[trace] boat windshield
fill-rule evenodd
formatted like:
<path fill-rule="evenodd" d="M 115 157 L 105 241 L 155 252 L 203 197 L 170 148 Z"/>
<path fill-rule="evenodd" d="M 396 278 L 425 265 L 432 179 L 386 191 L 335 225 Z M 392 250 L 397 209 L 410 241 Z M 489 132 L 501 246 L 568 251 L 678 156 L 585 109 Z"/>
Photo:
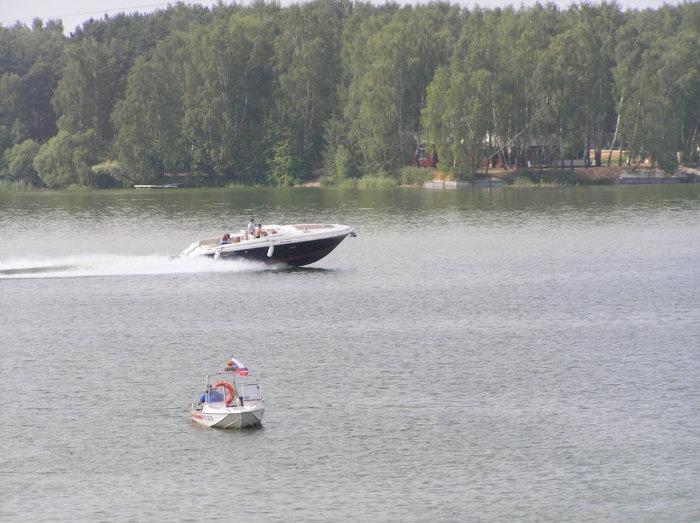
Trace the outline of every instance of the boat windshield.
<path fill-rule="evenodd" d="M 207 390 L 204 394 L 204 403 L 220 403 L 225 401 L 226 395 L 226 389 L 223 387 L 218 387 L 216 388 L 212 388 Z"/>
<path fill-rule="evenodd" d="M 240 387 L 238 394 L 243 400 L 247 402 L 252 401 L 257 401 L 262 399 L 262 395 L 259 384 L 255 383 L 243 383 Z"/>

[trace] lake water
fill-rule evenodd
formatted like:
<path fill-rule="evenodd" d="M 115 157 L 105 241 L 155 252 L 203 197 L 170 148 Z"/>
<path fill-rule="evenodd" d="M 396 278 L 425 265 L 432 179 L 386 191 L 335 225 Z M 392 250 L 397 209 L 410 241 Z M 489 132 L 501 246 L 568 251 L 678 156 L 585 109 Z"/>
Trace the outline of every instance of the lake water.
<path fill-rule="evenodd" d="M 208 518 L 252 520 L 670 521 L 700 521 L 700 186 L 649 187 L 513 188 L 477 192 L 467 191 L 269 189 L 0 193 L 0 387 L 5 409 L 0 431 L 0 520 L 198 520 Z M 332 222 L 353 225 L 358 233 L 310 268 L 279 271 L 248 263 L 170 260 L 193 240 L 239 229 L 252 216 L 266 223 Z M 267 409 L 262 430 L 222 431 L 193 426 L 185 409 L 201 390 L 205 373 L 220 369 L 232 352 L 262 380 Z"/>

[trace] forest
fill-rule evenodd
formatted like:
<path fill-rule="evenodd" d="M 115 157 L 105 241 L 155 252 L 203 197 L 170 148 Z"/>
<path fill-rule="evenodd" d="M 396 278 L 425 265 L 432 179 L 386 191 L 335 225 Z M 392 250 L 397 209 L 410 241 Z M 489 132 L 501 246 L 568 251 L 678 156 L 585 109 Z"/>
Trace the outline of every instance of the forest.
<path fill-rule="evenodd" d="M 644 160 L 669 172 L 699 161 L 700 91 L 700 1 L 643 10 L 623 10 L 617 3 L 579 4 L 563 9 L 552 3 L 516 8 L 479 9 L 441 2 L 412 6 L 331 0 L 317 0 L 285 7 L 262 1 L 244 5 L 220 3 L 212 8 L 180 3 L 150 14 L 121 14 L 87 22 L 66 37 L 61 20 L 34 20 L 31 26 L 0 27 L 0 179 L 5 186 L 60 188 L 79 186 L 105 188 L 174 181 L 203 185 L 292 185 L 316 179 L 330 186 L 373 177 L 392 183 L 406 183 L 428 170 L 415 168 L 417 148 L 438 159 L 437 168 L 459 179 L 472 177 L 486 166 L 564 165 L 565 160 L 584 158 L 586 164 L 604 166 L 617 161 L 633 168 Z"/>

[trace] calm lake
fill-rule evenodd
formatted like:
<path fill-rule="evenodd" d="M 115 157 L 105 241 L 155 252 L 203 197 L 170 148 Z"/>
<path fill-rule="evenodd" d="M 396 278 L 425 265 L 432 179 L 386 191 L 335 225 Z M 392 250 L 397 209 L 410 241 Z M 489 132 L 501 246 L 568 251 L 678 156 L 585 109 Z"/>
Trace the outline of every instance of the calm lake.
<path fill-rule="evenodd" d="M 0 193 L 0 391 L 6 408 L 0 430 L 0 520 L 123 520 L 206 519 L 268 520 L 637 521 L 699 521 L 700 508 L 700 185 L 567 188 L 510 188 L 480 191 L 261 189 Z M 264 223 L 332 222 L 353 225 L 358 233 L 308 269 L 281 270 L 244 262 L 170 259 L 194 240 L 240 229 L 251 216 Z M 219 370 L 232 353 L 261 379 L 268 409 L 261 430 L 225 431 L 193 426 L 185 408 L 201 392 L 205 373 Z"/>

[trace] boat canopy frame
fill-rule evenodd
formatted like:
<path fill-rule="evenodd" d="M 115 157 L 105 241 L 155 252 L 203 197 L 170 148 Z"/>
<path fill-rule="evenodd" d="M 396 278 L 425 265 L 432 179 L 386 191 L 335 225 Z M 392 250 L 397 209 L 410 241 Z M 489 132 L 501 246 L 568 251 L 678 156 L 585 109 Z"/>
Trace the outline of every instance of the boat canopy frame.
<path fill-rule="evenodd" d="M 263 395 L 260 383 L 253 373 L 249 371 L 248 376 L 241 376 L 232 371 L 221 371 L 214 373 L 206 374 L 206 386 L 212 385 L 218 381 L 229 381 L 236 389 L 237 399 L 241 398 L 245 401 L 263 401 Z M 253 394 L 251 387 L 255 388 L 257 394 Z"/>

